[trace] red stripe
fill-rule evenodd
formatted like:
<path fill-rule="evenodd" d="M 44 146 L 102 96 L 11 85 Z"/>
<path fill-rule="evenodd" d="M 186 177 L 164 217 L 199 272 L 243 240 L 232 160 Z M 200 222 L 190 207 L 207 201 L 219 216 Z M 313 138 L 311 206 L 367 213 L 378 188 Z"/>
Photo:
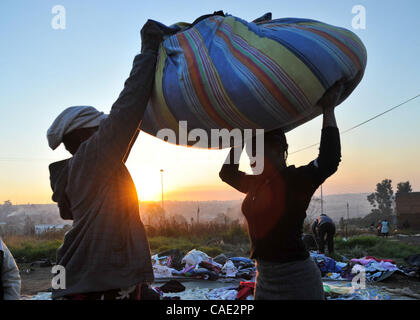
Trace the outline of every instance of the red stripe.
<path fill-rule="evenodd" d="M 233 46 L 229 38 L 222 31 L 218 30 L 216 33 L 222 38 L 228 46 L 230 50 L 234 56 L 248 67 L 254 75 L 258 78 L 274 97 L 291 115 L 298 116 L 299 112 L 296 110 L 292 104 L 278 87 L 272 80 L 272 79 L 263 72 L 261 72 L 260 68 L 249 58 L 245 56 Z"/>
<path fill-rule="evenodd" d="M 201 77 L 198 65 L 195 58 L 194 52 L 184 34 L 180 32 L 177 36 L 179 42 L 182 48 L 184 48 L 185 59 L 188 67 L 189 74 L 192 80 L 192 83 L 199 99 L 204 108 L 211 118 L 223 128 L 232 129 L 232 127 L 222 118 L 215 112 L 211 102 L 206 92 L 202 89 L 205 82 Z"/>
<path fill-rule="evenodd" d="M 362 64 L 358 57 L 349 47 L 339 40 L 338 39 L 323 31 L 316 30 L 308 28 L 297 26 L 296 27 L 296 28 L 314 33 L 319 35 L 328 40 L 334 44 L 349 57 L 356 66 L 358 69 L 362 69 Z"/>

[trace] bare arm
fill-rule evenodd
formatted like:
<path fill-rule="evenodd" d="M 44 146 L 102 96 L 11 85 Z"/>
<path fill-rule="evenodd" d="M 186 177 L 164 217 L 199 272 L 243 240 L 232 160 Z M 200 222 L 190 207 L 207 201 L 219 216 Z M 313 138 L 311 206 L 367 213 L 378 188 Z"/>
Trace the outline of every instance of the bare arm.
<path fill-rule="evenodd" d="M 323 128 L 329 127 L 333 127 L 337 128 L 337 125 L 335 115 L 334 108 L 325 108 L 323 114 Z"/>
<path fill-rule="evenodd" d="M 342 82 L 338 82 L 328 90 L 320 100 L 317 104 L 323 108 L 323 128 L 329 127 L 333 127 L 337 128 L 337 125 L 334 110 L 337 105 L 342 92 L 344 90 L 344 86 Z"/>
<path fill-rule="evenodd" d="M 323 125 L 321 137 L 320 149 L 318 158 L 314 162 L 317 169 L 317 174 L 319 179 L 319 183 L 322 183 L 326 179 L 337 171 L 341 158 L 341 149 L 340 136 L 334 111 L 343 88 L 343 83 L 338 83 L 330 89 L 319 102 L 319 104 L 323 109 Z"/>

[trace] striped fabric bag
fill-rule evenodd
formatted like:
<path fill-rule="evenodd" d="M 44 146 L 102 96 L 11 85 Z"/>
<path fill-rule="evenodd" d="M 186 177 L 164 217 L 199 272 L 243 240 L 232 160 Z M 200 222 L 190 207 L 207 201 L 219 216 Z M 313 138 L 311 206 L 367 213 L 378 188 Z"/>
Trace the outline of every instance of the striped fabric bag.
<path fill-rule="evenodd" d="M 345 84 L 345 89 L 340 99 L 340 103 L 348 97 L 362 79 L 367 61 L 366 49 L 360 39 L 351 31 L 313 20 L 293 18 L 248 22 L 236 17 L 228 15 L 224 16 L 215 15 L 206 18 L 193 25 L 178 24 L 180 31 L 164 40 L 160 48 L 152 97 L 144 118 L 141 129 L 150 134 L 161 137 L 157 132 L 161 129 L 172 129 L 179 137 L 179 121 L 186 121 L 188 133 L 195 129 L 203 129 L 210 135 L 210 129 L 263 129 L 267 131 L 281 127 L 286 132 L 318 116 L 322 111 L 316 104 L 326 91 L 338 81 L 343 80 Z M 187 145 L 193 145 L 195 141 L 188 141 Z M 177 144 L 186 144 L 177 139 Z M 228 147 L 229 143 L 219 147 Z M 198 144 L 194 146 L 207 147 Z"/>

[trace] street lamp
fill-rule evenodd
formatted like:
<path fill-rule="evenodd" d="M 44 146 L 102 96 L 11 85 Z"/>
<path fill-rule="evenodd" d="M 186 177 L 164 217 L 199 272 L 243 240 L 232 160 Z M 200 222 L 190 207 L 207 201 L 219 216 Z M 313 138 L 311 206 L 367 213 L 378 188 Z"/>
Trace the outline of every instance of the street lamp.
<path fill-rule="evenodd" d="M 162 206 L 162 210 L 164 210 L 164 205 L 163 190 L 163 176 L 164 170 L 162 169 L 160 169 L 161 177 L 161 196 Z"/>

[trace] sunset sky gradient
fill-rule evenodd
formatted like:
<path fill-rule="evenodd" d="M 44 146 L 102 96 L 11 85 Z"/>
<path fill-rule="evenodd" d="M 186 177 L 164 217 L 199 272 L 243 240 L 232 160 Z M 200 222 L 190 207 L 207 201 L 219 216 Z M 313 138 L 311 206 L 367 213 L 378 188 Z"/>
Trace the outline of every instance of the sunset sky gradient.
<path fill-rule="evenodd" d="M 420 36 L 419 1 L 378 1 L 374 0 L 272 1 L 170 1 L 89 1 L 61 0 L 57 1 L 0 1 L 0 38 L 2 50 L 0 56 L 0 203 L 8 199 L 15 203 L 51 203 L 51 190 L 49 184 L 48 164 L 70 156 L 61 145 L 55 152 L 49 149 L 46 138 L 46 131 L 54 119 L 64 108 L 74 105 L 91 105 L 107 113 L 121 90 L 130 70 L 133 58 L 140 50 L 139 30 L 149 17 L 169 25 L 180 21 L 191 22 L 198 16 L 220 10 L 250 21 L 267 12 L 273 12 L 273 18 L 290 17 L 311 18 L 350 29 L 362 39 L 368 51 L 368 64 L 365 76 L 358 88 L 336 111 L 339 128 L 343 131 L 420 93 Z M 420 191 L 420 98 L 342 136 L 342 160 L 338 172 L 324 183 L 324 194 L 357 193 L 373 191 L 377 182 L 388 177 L 393 180 L 395 189 L 398 182 L 409 180 L 415 191 Z M 141 200 L 159 200 L 161 190 L 160 169 L 164 169 L 164 183 L 165 199 L 178 200 L 219 200 L 240 199 L 242 195 L 220 181 L 218 174 L 228 150 L 212 151 L 174 146 L 141 132 L 127 163 L 136 185 Z M 321 119 L 319 117 L 287 134 L 290 152 L 320 141 Z M 352 7 L 359 4 L 365 6 L 367 13 L 366 30 L 353 30 L 351 24 L 353 18 Z M 66 30 L 55 30 L 51 27 L 52 7 L 59 4 L 66 8 Z M 288 164 L 303 165 L 316 158 L 319 149 L 315 147 L 289 156 Z M 250 172 L 247 156 L 243 155 L 241 165 L 242 169 Z"/>

